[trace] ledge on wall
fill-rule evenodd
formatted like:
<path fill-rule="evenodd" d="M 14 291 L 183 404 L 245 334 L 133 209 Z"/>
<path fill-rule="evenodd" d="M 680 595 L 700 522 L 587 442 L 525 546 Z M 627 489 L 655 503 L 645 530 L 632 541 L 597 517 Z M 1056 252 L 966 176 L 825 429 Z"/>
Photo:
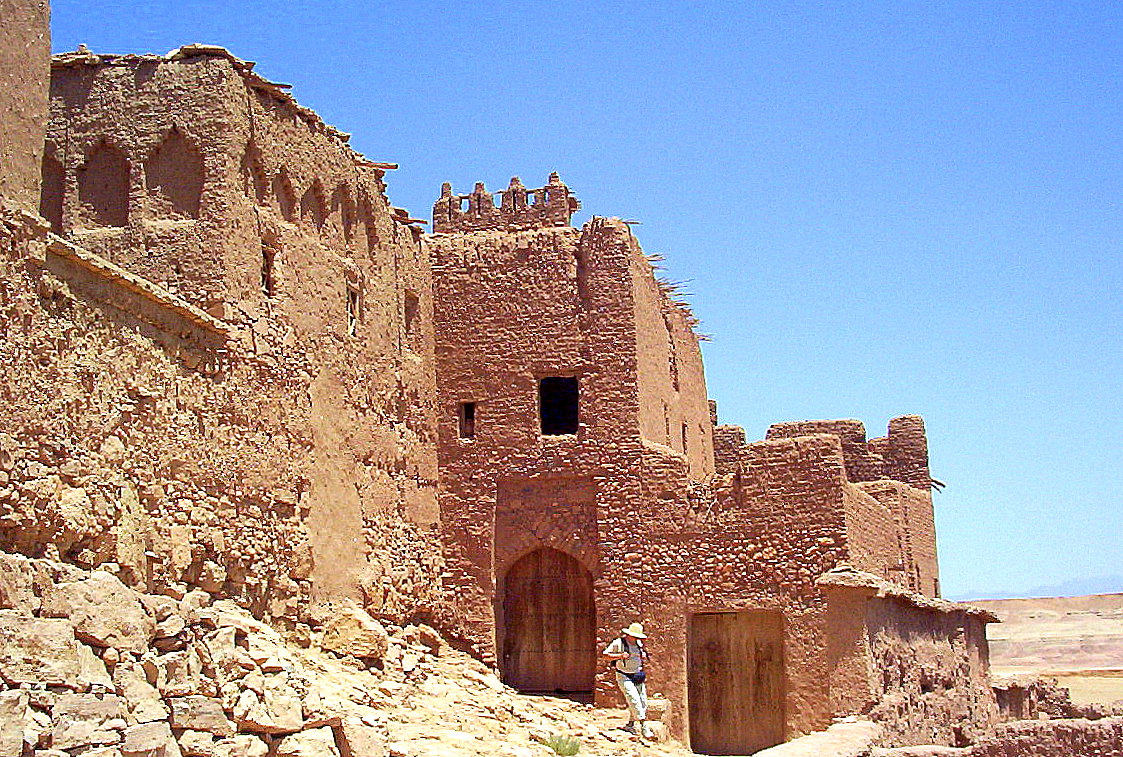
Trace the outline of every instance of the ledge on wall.
<path fill-rule="evenodd" d="M 102 257 L 75 245 L 55 235 L 51 235 L 46 247 L 46 252 L 69 261 L 99 277 L 145 299 L 158 306 L 225 340 L 232 338 L 232 330 L 230 326 L 180 298 L 157 284 L 131 273 Z"/>
<path fill-rule="evenodd" d="M 871 596 L 901 600 L 919 609 L 948 613 L 962 613 L 976 617 L 987 623 L 1000 623 L 999 617 L 988 610 L 972 605 L 929 597 L 909 590 L 873 574 L 855 569 L 847 564 L 841 564 L 822 575 L 816 580 L 816 584 L 827 589 L 847 589 L 861 591 Z"/>

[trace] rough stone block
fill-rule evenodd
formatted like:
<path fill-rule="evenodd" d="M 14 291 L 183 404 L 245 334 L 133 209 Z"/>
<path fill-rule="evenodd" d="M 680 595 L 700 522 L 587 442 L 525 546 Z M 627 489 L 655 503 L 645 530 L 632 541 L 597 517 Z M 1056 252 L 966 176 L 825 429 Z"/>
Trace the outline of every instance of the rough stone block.
<path fill-rule="evenodd" d="M 285 737 L 276 748 L 276 757 L 341 757 L 336 746 L 332 729 L 328 727 L 322 727 L 299 732 Z"/>
<path fill-rule="evenodd" d="M 87 578 L 48 589 L 43 599 L 42 615 L 55 618 L 68 618 L 74 627 L 76 637 L 97 647 L 112 647 L 137 653 L 145 653 L 155 634 L 155 622 L 140 603 L 138 595 L 112 574 L 104 571 L 96 571 Z"/>
<path fill-rule="evenodd" d="M 118 663 L 113 672 L 113 681 L 116 688 L 126 701 L 130 718 L 137 723 L 143 723 L 166 719 L 170 713 L 163 702 L 158 690 L 148 682 L 144 669 L 140 664 L 129 661 Z"/>
<path fill-rule="evenodd" d="M 214 757 L 265 757 L 268 753 L 269 749 L 265 742 L 257 736 L 245 734 L 240 734 L 231 738 L 220 740 L 214 744 Z"/>
<path fill-rule="evenodd" d="M 203 731 L 187 730 L 179 735 L 178 740 L 181 753 L 187 757 L 214 757 L 215 751 L 215 739 L 212 733 Z"/>
<path fill-rule="evenodd" d="M 23 691 L 6 691 L 0 693 L 0 757 L 21 757 L 23 749 L 23 734 L 24 720 L 28 710 L 29 702 L 27 693 Z"/>
<path fill-rule="evenodd" d="M 123 741 L 120 747 L 124 757 L 182 757 L 179 748 L 166 721 L 160 721 L 135 725 L 125 729 Z"/>
<path fill-rule="evenodd" d="M 0 553 L 0 609 L 19 609 L 29 612 L 35 612 L 39 607 L 39 599 L 34 595 L 33 585 L 32 568 L 28 559 L 20 555 Z"/>
<path fill-rule="evenodd" d="M 171 708 L 171 723 L 174 728 L 206 732 L 221 736 L 232 736 L 235 731 L 233 723 L 227 719 L 220 700 L 208 697 L 195 695 L 191 696 L 169 698 L 168 703 Z"/>
<path fill-rule="evenodd" d="M 56 749 L 70 750 L 82 747 L 112 745 L 119 743 L 121 739 L 120 729 L 125 727 L 125 703 L 120 697 L 113 695 L 99 696 L 92 694 L 66 694 L 58 698 L 53 709 L 53 727 L 51 737 L 51 746 Z"/>
<path fill-rule="evenodd" d="M 0 677 L 10 685 L 38 683 L 77 689 L 80 666 L 73 628 L 67 620 L 35 618 L 13 610 L 0 610 Z"/>
<path fill-rule="evenodd" d="M 343 719 L 339 726 L 334 729 L 336 737 L 336 743 L 342 753 L 342 757 L 384 757 L 387 753 L 386 741 L 383 735 L 378 729 L 364 723 L 359 717 L 348 717 Z"/>
<path fill-rule="evenodd" d="M 363 658 L 372 658 L 381 659 L 386 653 L 390 641 L 385 628 L 362 609 L 355 607 L 348 607 L 339 612 L 335 617 L 326 624 L 323 635 L 322 647 L 338 653 Z"/>

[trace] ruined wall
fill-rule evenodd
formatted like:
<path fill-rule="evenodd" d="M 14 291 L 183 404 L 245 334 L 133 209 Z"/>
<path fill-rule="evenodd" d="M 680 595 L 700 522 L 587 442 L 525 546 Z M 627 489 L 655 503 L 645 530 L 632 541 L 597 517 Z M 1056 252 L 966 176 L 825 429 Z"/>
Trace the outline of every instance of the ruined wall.
<path fill-rule="evenodd" d="M 0 196 L 24 208 L 35 208 L 38 202 L 40 175 L 40 161 L 42 153 L 50 54 L 49 7 L 47 0 L 0 0 L 0 135 Z"/>
<path fill-rule="evenodd" d="M 895 744 L 937 743 L 960 746 L 973 742 L 998 720 L 997 704 L 989 684 L 985 621 L 964 612 L 917 610 L 898 599 L 875 599 L 868 602 L 866 618 L 871 670 L 879 672 L 875 690 L 879 695 L 870 715 L 884 726 L 884 742 Z"/>
<path fill-rule="evenodd" d="M 974 745 L 962 748 L 951 748 L 939 746 L 921 746 L 873 751 L 880 757 L 1123 757 L 1123 718 L 1114 717 L 1097 720 L 1076 719 L 1019 721 L 1000 725 Z"/>
<path fill-rule="evenodd" d="M 697 335 L 693 330 L 693 318 L 686 305 L 675 300 L 673 287 L 656 278 L 654 267 L 636 243 L 634 249 L 630 269 L 632 283 L 637 342 L 637 380 L 639 395 L 639 426 L 645 439 L 667 447 L 686 457 L 691 478 L 697 481 L 705 479 L 713 473 L 713 434 L 701 355 Z"/>
<path fill-rule="evenodd" d="M 972 744 L 999 720 L 998 703 L 990 686 L 985 627 L 995 617 L 978 608 L 928 598 L 874 575 L 843 566 L 826 573 L 818 582 L 828 601 L 827 624 L 830 688 L 836 715 L 860 714 L 881 724 L 880 742 L 885 745 L 934 744 L 961 746 Z"/>
<path fill-rule="evenodd" d="M 351 151 L 334 131 L 223 51 L 211 48 L 173 55 L 108 58 L 79 53 L 56 60 L 51 137 L 62 195 L 52 200 L 45 182 L 43 205 L 61 208 L 55 227 L 104 256 L 90 268 L 49 252 L 37 265 L 13 258 L 6 271 L 8 330 L 0 345 L 15 368 L 4 376 L 10 518 L 0 532 L 6 546 L 34 554 L 49 550 L 84 566 L 120 561 L 137 584 L 195 585 L 238 598 L 256 611 L 292 622 L 316 622 L 322 602 L 349 596 L 390 617 L 432 612 L 439 595 L 431 306 L 427 257 L 415 233 L 396 219 L 382 194 L 381 171 Z M 194 339 L 193 329 L 165 313 L 169 297 L 217 316 L 230 332 L 217 343 Z M 162 303 L 123 289 L 115 268 L 162 292 Z M 302 190 L 304 214 L 287 197 Z"/>

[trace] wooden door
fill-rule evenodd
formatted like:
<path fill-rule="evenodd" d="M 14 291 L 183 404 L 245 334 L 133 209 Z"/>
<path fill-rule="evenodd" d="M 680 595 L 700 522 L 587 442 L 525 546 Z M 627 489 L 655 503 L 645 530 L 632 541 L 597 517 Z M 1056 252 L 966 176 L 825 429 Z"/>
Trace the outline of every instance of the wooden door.
<path fill-rule="evenodd" d="M 689 628 L 688 691 L 691 748 L 695 753 L 718 755 L 745 755 L 781 743 L 784 738 L 784 686 L 782 644 L 783 624 L 780 612 L 762 611 L 702 613 L 692 615 Z"/>
<path fill-rule="evenodd" d="M 503 609 L 503 641 L 502 670 L 505 683 L 523 692 L 560 693 L 582 698 L 591 696 L 596 669 L 595 611 L 591 573 L 572 557 L 554 549 L 539 549 L 516 562 L 508 572 L 505 582 Z"/>

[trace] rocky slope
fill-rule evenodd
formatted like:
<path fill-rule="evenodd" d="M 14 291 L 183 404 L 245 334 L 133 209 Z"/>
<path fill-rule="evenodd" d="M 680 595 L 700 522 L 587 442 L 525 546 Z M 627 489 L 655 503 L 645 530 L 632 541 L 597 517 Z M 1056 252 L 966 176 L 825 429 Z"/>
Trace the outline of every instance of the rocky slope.
<path fill-rule="evenodd" d="M 556 733 L 579 738 L 582 754 L 680 756 L 690 753 L 673 742 L 641 743 L 618 728 L 625 716 L 562 699 L 519 696 L 478 661 L 449 647 L 434 630 L 423 626 L 385 626 L 356 607 L 341 608 L 320 628 L 278 632 L 227 600 L 214 601 L 201 590 L 173 596 L 141 594 L 124 585 L 110 569 L 87 572 L 59 563 L 0 553 L 0 757 L 361 757 L 492 754 L 517 757 L 554 754 L 543 742 Z"/>

